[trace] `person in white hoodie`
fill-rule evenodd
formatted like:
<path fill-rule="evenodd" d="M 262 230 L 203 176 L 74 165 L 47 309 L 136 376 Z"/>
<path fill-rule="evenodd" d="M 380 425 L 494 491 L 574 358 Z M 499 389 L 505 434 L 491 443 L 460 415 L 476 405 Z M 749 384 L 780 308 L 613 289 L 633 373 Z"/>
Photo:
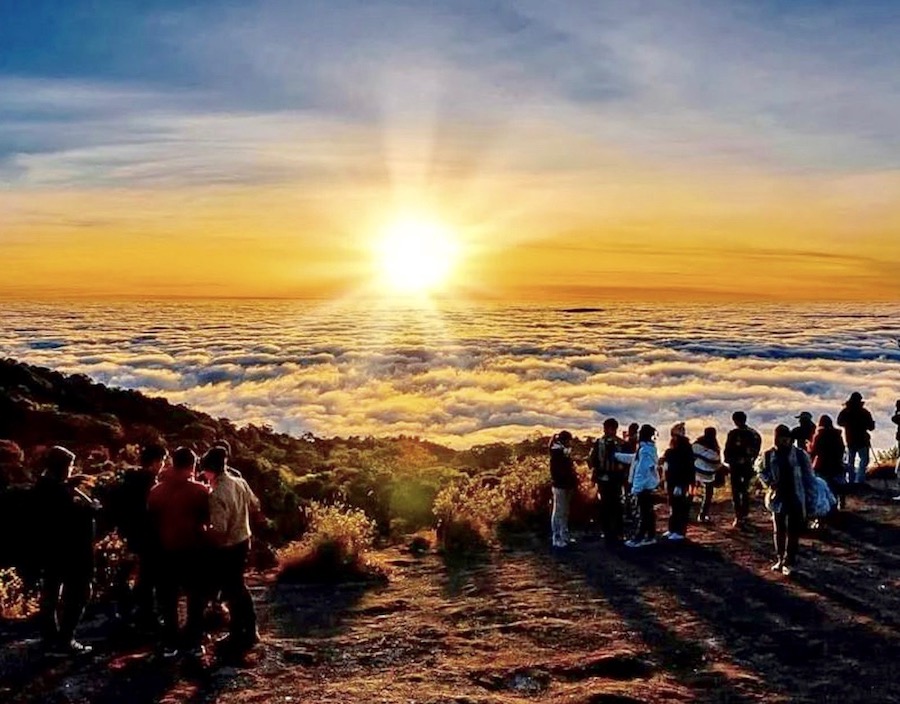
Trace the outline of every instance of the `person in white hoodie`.
<path fill-rule="evenodd" d="M 630 478 L 631 492 L 637 499 L 639 514 L 639 524 L 637 532 L 633 538 L 625 542 L 626 546 L 631 548 L 648 546 L 656 543 L 656 524 L 653 493 L 658 487 L 660 482 L 658 469 L 659 459 L 654 440 L 656 429 L 646 423 L 639 429 L 637 453 L 632 454 L 616 453 L 616 460 L 630 465 Z"/>

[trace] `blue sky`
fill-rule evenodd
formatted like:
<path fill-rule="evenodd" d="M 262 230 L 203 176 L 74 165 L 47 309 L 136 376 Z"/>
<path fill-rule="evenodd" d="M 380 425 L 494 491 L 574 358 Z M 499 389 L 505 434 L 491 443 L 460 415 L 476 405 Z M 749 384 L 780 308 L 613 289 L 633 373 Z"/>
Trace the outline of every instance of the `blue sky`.
<path fill-rule="evenodd" d="M 603 228 L 612 239 L 651 229 L 651 245 L 677 235 L 661 231 L 659 223 L 677 222 L 678 238 L 701 232 L 685 244 L 703 249 L 715 232 L 738 242 L 818 216 L 797 234 L 828 250 L 852 234 L 866 240 L 865 256 L 887 259 L 882 285 L 898 267 L 896 190 L 900 177 L 900 2 L 613 2 L 346 0 L 290 2 L 109 2 L 0 0 L 0 204 L 10 217 L 7 239 L 38 241 L 52 224 L 99 222 L 134 231 L 134 212 L 113 213 L 115 198 L 74 214 L 41 193 L 185 193 L 218 188 L 290 188 L 312 203 L 297 220 L 341 219 L 346 211 L 369 212 L 389 182 L 392 200 L 431 200 L 474 224 L 471 228 L 534 241 Z M 187 208 L 159 198 L 157 220 L 184 219 Z M 857 277 L 848 259 L 843 274 Z"/>

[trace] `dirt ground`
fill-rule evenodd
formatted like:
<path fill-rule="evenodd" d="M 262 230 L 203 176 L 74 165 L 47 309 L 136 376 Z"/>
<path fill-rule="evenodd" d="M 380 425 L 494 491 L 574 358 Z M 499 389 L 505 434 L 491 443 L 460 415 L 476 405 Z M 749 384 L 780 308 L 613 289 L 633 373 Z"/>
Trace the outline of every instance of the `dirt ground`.
<path fill-rule="evenodd" d="M 552 553 L 543 539 L 525 539 L 482 560 L 447 565 L 437 554 L 417 558 L 394 549 L 380 554 L 392 575 L 386 587 L 289 588 L 261 578 L 254 587 L 264 639 L 246 667 L 217 664 L 212 654 L 201 664 L 161 662 L 147 645 L 108 637 L 109 623 L 97 613 L 86 623 L 85 638 L 97 647 L 94 655 L 83 661 L 53 662 L 40 657 L 32 624 L 6 625 L 0 635 L 0 702 L 218 702 L 227 703 L 276 702 L 509 704 L 516 702 L 616 703 L 636 702 L 900 702 L 900 506 L 872 490 L 850 500 L 848 510 L 821 531 L 803 538 L 799 569 L 789 578 L 772 572 L 771 531 L 766 513 L 757 505 L 749 531 L 731 530 L 728 503 L 716 503 L 712 526 L 691 526 L 690 542 L 614 552 L 589 535 L 563 554 Z"/>

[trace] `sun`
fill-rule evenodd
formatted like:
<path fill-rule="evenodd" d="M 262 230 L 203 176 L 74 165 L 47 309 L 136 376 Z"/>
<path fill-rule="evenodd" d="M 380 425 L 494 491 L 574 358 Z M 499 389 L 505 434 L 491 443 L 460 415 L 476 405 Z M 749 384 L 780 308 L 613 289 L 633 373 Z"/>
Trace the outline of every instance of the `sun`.
<path fill-rule="evenodd" d="M 408 218 L 394 221 L 384 228 L 376 247 L 377 262 L 382 282 L 394 293 L 423 295 L 437 291 L 449 282 L 459 255 L 459 242 L 452 230 L 440 222 L 424 219 Z"/>

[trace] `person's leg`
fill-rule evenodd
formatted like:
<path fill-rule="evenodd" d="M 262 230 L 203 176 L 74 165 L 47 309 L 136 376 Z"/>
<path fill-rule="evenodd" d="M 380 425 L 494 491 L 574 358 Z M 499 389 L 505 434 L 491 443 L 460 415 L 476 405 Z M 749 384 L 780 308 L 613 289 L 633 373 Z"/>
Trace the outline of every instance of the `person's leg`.
<path fill-rule="evenodd" d="M 57 645 L 59 641 L 59 625 L 57 615 L 61 588 L 63 579 L 61 574 L 53 568 L 45 568 L 42 575 L 39 605 L 39 617 L 41 634 L 45 645 Z"/>
<path fill-rule="evenodd" d="M 739 522 L 744 520 L 749 513 L 749 506 L 748 485 L 749 481 L 747 468 L 736 464 L 731 469 L 730 475 L 735 519 Z"/>
<path fill-rule="evenodd" d="M 569 518 L 570 508 L 573 491 L 569 489 L 562 490 L 560 509 L 560 528 L 561 532 L 560 536 L 563 542 L 567 544 L 570 540 L 569 523 Z M 241 580 L 243 584 L 243 577 L 244 565 L 241 566 Z M 246 563 L 246 555 L 243 562 Z"/>
<path fill-rule="evenodd" d="M 622 540 L 624 533 L 624 509 L 623 486 L 616 484 L 611 484 L 610 509 L 610 519 L 609 517 L 611 535 L 606 536 L 609 543 L 616 543 Z"/>
<path fill-rule="evenodd" d="M 64 578 L 61 591 L 62 597 L 62 607 L 59 622 L 59 639 L 62 644 L 70 644 L 74 639 L 74 634 L 92 594 L 93 571 L 91 566 L 83 565 L 72 569 Z"/>
<path fill-rule="evenodd" d="M 552 505 L 551 522 L 552 545 L 559 548 L 562 544 L 562 533 L 561 529 L 562 513 L 561 505 L 563 490 L 553 486 L 552 491 L 552 497 L 553 501 Z"/>
<path fill-rule="evenodd" d="M 608 538 L 611 530 L 609 516 L 610 518 L 610 509 L 609 505 L 610 489 L 608 482 L 600 482 L 598 485 L 598 503 L 600 527 L 604 537 Z"/>
<path fill-rule="evenodd" d="M 852 485 L 856 483 L 856 465 L 858 452 L 857 448 L 848 446 L 847 451 L 848 455 L 847 470 L 846 477 L 848 485 Z"/>
<path fill-rule="evenodd" d="M 177 648 L 179 631 L 178 624 L 179 568 L 177 554 L 167 551 L 159 554 L 157 594 L 162 622 L 162 630 L 163 646 L 170 648 Z"/>
<path fill-rule="evenodd" d="M 714 486 L 712 482 L 702 485 L 702 501 L 699 512 L 700 520 L 708 518 L 711 510 L 712 503 L 714 492 Z"/>
<path fill-rule="evenodd" d="M 679 535 L 686 536 L 690 520 L 690 513 L 693 502 L 693 497 L 689 492 L 680 498 L 681 500 L 679 510 Z"/>
<path fill-rule="evenodd" d="M 656 526 L 653 496 L 652 492 L 648 491 L 643 491 L 638 496 L 640 515 L 640 520 L 639 539 L 648 540 L 656 539 Z"/>
<path fill-rule="evenodd" d="M 223 581 L 222 586 L 223 596 L 231 612 L 230 637 L 233 644 L 239 646 L 252 645 L 256 639 L 256 617 L 251 595 L 245 584 L 244 576 L 249 550 L 249 540 L 240 544 L 223 549 L 222 554 Z"/>
<path fill-rule="evenodd" d="M 785 558 L 786 546 L 786 539 L 787 517 L 786 512 L 775 512 L 773 515 L 774 539 L 776 556 L 778 563 L 783 563 Z"/>
<path fill-rule="evenodd" d="M 208 602 L 207 576 L 211 566 L 203 552 L 191 553 L 189 563 L 185 564 L 185 586 L 187 606 L 186 620 L 183 639 L 184 646 L 189 649 L 195 649 L 201 645 L 203 638 L 205 613 Z"/>
<path fill-rule="evenodd" d="M 798 506 L 790 508 L 792 509 L 784 514 L 787 522 L 786 529 L 786 542 L 784 564 L 790 567 L 795 565 L 799 549 L 799 541 L 805 525 L 805 520 L 802 508 Z"/>
<path fill-rule="evenodd" d="M 866 479 L 866 474 L 870 461 L 870 447 L 866 446 L 866 447 L 859 448 L 859 463 L 856 474 L 856 483 L 864 483 Z"/>

